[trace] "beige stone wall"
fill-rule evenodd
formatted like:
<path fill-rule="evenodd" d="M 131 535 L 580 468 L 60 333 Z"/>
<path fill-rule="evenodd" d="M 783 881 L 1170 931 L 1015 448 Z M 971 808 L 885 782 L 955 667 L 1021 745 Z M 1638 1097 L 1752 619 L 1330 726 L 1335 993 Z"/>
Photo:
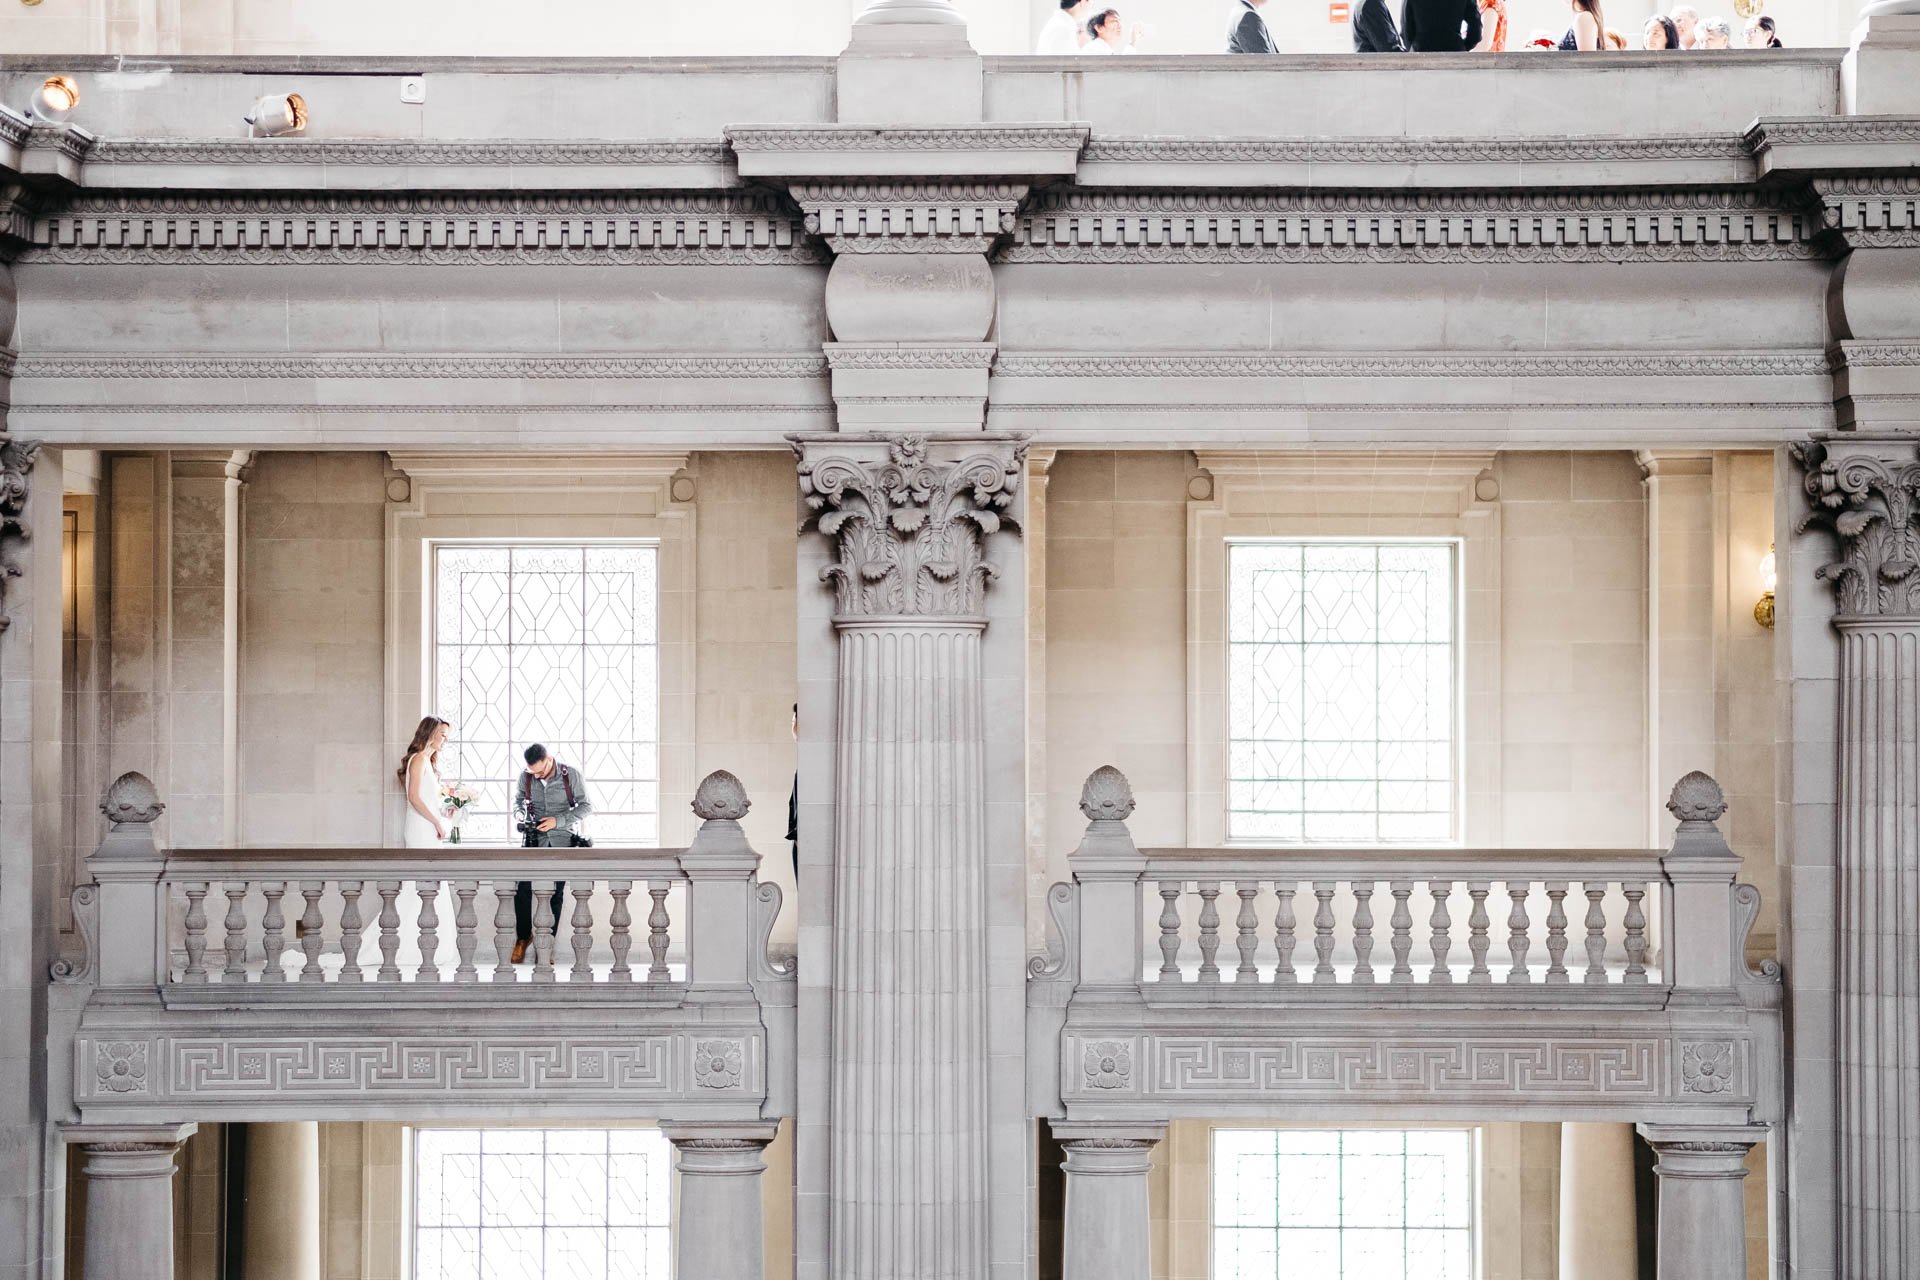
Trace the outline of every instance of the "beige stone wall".
<path fill-rule="evenodd" d="M 1758 886 L 1764 896 L 1749 947 L 1753 957 L 1778 955 L 1779 885 L 1775 831 L 1775 772 L 1778 705 L 1774 675 L 1775 633 L 1756 622 L 1753 609 L 1762 591 L 1760 563 L 1774 539 L 1773 456 L 1767 453 L 1722 453 L 1715 460 L 1715 723 L 1717 732 L 1712 770 L 1726 792 L 1729 811 L 1722 825 L 1731 846 L 1746 860 L 1742 878 Z"/>

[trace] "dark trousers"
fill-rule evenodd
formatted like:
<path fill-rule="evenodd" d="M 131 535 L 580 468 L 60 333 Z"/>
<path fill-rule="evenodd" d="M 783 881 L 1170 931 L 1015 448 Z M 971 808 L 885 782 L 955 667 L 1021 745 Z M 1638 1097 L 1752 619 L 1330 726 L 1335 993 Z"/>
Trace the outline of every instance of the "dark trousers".
<path fill-rule="evenodd" d="M 514 898 L 514 907 L 517 939 L 524 942 L 531 942 L 533 935 L 533 897 L 532 882 L 522 881 L 517 883 Z M 561 922 L 560 915 L 566 882 L 557 882 L 551 898 L 553 928 L 557 937 L 562 931 L 558 928 Z"/>

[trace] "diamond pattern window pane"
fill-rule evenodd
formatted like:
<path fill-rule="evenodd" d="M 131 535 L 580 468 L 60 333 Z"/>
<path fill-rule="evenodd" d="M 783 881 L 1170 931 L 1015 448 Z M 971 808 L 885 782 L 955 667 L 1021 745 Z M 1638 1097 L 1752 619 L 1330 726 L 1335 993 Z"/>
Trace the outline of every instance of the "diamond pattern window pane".
<path fill-rule="evenodd" d="M 441 770 L 447 781 L 462 780 L 480 796 L 462 823 L 468 840 L 517 842 L 509 812 L 526 745 L 537 740 L 582 772 L 593 794 L 592 836 L 601 843 L 649 846 L 658 842 L 657 708 L 658 704 L 657 547 L 637 544 L 458 544 L 439 544 L 434 551 L 435 713 L 451 720 L 454 731 Z"/>
<path fill-rule="evenodd" d="M 1456 834 L 1456 547 L 1450 542 L 1261 541 L 1229 545 L 1229 836 L 1280 842 L 1365 843 L 1445 842 Z"/>
<path fill-rule="evenodd" d="M 1469 1280 L 1473 1273 L 1475 1180 L 1473 1134 L 1465 1130 L 1238 1130 L 1215 1131 L 1212 1163 L 1213 1280 Z"/>
<path fill-rule="evenodd" d="M 647 1130 L 421 1129 L 414 1132 L 413 1280 L 602 1280 L 670 1280 L 670 1146 L 663 1133 Z"/>

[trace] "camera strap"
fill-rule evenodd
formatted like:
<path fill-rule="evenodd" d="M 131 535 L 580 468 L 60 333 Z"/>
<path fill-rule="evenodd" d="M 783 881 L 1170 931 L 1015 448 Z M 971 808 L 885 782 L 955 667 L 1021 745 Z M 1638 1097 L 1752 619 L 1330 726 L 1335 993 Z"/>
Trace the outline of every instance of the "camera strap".
<path fill-rule="evenodd" d="M 567 766 L 556 761 L 556 770 L 560 776 L 567 799 L 569 810 L 576 806 L 576 802 Z M 523 772 L 523 803 L 531 814 L 531 794 L 533 782 L 533 776 L 530 771 Z"/>

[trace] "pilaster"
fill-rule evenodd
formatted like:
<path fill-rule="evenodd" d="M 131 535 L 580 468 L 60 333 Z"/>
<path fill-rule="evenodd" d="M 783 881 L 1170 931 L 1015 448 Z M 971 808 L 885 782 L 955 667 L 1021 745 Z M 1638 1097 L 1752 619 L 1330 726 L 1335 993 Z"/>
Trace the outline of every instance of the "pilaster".
<path fill-rule="evenodd" d="M 1639 1125 L 1640 1132 L 1652 1144 L 1658 1156 L 1657 1276 L 1662 1280 L 1748 1280 L 1743 1183 L 1747 1173 L 1745 1162 L 1748 1151 L 1767 1136 L 1764 1126 L 1720 1127 Z"/>
<path fill-rule="evenodd" d="M 171 496 L 169 514 L 168 749 L 171 753 L 172 837 L 182 847 L 236 844 L 239 830 L 238 674 L 241 501 L 250 451 L 213 451 L 170 454 Z"/>
<path fill-rule="evenodd" d="M 1150 1273 L 1150 1211 L 1148 1177 L 1154 1147 L 1166 1137 L 1167 1123 L 1124 1124 L 1052 1120 L 1051 1129 L 1065 1151 L 1066 1190 L 1062 1269 L 1063 1280 L 1147 1280 Z"/>
<path fill-rule="evenodd" d="M 84 1150 L 83 1176 L 86 1182 L 86 1212 L 82 1260 L 77 1272 L 79 1280 L 172 1280 L 174 1273 L 174 1180 L 177 1152 L 197 1127 L 196 1123 L 112 1126 L 67 1126 L 63 1132 L 68 1145 Z"/>
<path fill-rule="evenodd" d="M 674 1230 L 675 1275 L 693 1280 L 758 1280 L 764 1273 L 764 1227 L 761 1184 L 765 1150 L 777 1134 L 778 1122 L 662 1122 L 661 1128 L 675 1147 L 675 1170 L 679 1175 L 677 1218 Z"/>
<path fill-rule="evenodd" d="M 1648 605 L 1647 659 L 1649 844 L 1667 845 L 1674 823 L 1662 807 L 1669 782 L 1691 771 L 1712 768 L 1715 752 L 1713 549 L 1713 456 L 1710 452 L 1642 451 L 1638 456 L 1647 497 Z"/>

